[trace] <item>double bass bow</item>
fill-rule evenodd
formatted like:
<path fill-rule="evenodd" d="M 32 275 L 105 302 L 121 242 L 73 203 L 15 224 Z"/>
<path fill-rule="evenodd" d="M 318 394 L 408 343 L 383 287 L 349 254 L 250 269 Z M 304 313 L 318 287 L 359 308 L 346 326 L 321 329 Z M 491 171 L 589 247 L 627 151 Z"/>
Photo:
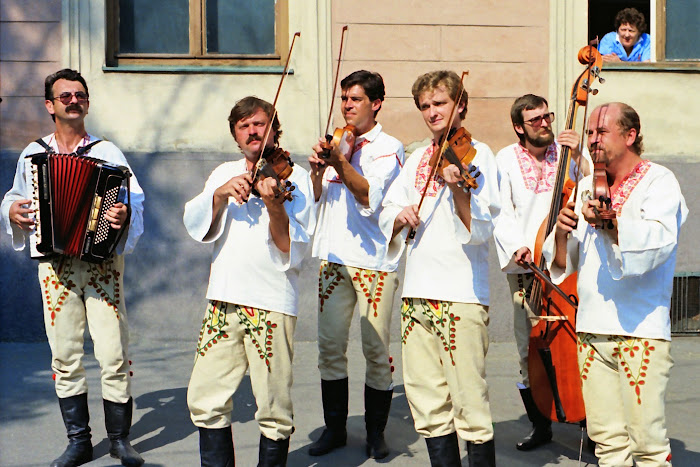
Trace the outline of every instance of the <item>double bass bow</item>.
<path fill-rule="evenodd" d="M 557 287 L 549 279 L 542 253 L 542 244 L 555 227 L 558 213 L 572 195 L 577 197 L 577 183 L 568 177 L 569 169 L 570 147 L 562 146 L 550 210 L 538 233 L 533 258 L 530 268 L 536 275 L 528 301 L 530 308 L 539 320 L 532 328 L 529 342 L 528 369 L 532 394 L 539 411 L 550 420 L 577 424 L 586 418 L 582 394 L 577 352 L 577 341 L 575 321 L 577 308 L 577 297 L 576 292 L 577 276 L 573 274 Z M 598 93 L 590 87 L 596 78 L 603 82 L 599 75 L 602 67 L 602 55 L 590 44 L 579 51 L 577 60 L 587 68 L 577 77 L 572 89 L 565 129 L 574 129 L 577 112 L 581 106 L 587 109 L 589 95 Z"/>
<path fill-rule="evenodd" d="M 300 36 L 300 32 L 296 32 L 293 37 L 285 65 L 272 106 L 273 110 L 270 116 L 265 129 L 261 147 L 261 153 L 256 163 L 253 168 L 251 175 L 253 181 L 252 186 L 254 187 L 259 180 L 271 177 L 276 181 L 277 188 L 276 198 L 282 196 L 285 201 L 291 201 L 292 197 L 292 191 L 296 188 L 288 179 L 292 172 L 293 163 L 288 152 L 277 146 L 270 148 L 266 147 L 272 129 L 272 125 L 277 115 L 277 103 L 284 79 L 288 72 L 289 63 L 296 38 Z M 259 197 L 259 193 L 253 187 L 252 193 Z"/>
<path fill-rule="evenodd" d="M 442 176 L 443 170 L 450 165 L 455 165 L 460 171 L 461 180 L 457 184 L 467 194 L 469 190 L 479 188 L 476 179 L 480 174 L 476 166 L 470 165 L 477 153 L 472 143 L 471 134 L 463 127 L 455 128 L 451 126 L 464 93 L 463 80 L 468 71 L 463 71 L 460 80 L 460 91 L 455 101 L 448 120 L 449 124 L 441 138 L 438 150 L 434 152 L 429 162 L 431 168 L 429 176 L 422 193 L 418 206 L 419 212 L 430 185 L 436 175 Z M 410 227 L 405 243 L 415 238 L 416 230 Z"/>

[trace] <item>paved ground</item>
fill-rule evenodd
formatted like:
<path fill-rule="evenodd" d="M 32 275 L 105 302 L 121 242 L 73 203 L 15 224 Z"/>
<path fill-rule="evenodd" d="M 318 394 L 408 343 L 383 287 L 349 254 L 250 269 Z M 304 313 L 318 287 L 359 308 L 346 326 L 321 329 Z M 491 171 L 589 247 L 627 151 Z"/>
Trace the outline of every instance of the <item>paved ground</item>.
<path fill-rule="evenodd" d="M 189 419 L 186 404 L 186 388 L 193 361 L 193 343 L 180 341 L 142 341 L 133 344 L 135 413 L 131 439 L 136 449 L 142 453 L 148 466 L 199 466 L 197 434 Z M 27 344 L 1 343 L 0 349 L 0 466 L 46 466 L 63 450 L 66 440 L 49 370 L 50 355 L 47 343 Z M 354 341 L 350 347 L 350 406 L 348 446 L 319 459 L 307 456 L 307 446 L 320 435 L 322 420 L 316 344 L 312 342 L 296 342 L 294 396 L 296 429 L 291 442 L 288 466 L 365 466 L 376 464 L 364 456 L 364 429 L 362 399 L 364 365 L 359 344 Z M 517 370 L 514 343 L 496 343 L 491 345 L 488 357 L 488 376 L 491 404 L 495 427 L 498 464 L 502 466 L 578 466 L 580 430 L 577 426 L 554 424 L 554 443 L 530 453 L 521 453 L 513 447 L 529 426 L 515 386 Z M 696 415 L 700 412 L 700 341 L 696 338 L 676 338 L 673 345 L 674 365 L 668 396 L 668 424 L 675 466 L 700 466 L 700 434 Z M 405 466 L 429 466 L 425 442 L 415 433 L 403 388 L 399 344 L 391 344 L 397 370 L 395 374 L 396 387 L 387 432 L 392 452 L 382 463 Z M 234 436 L 238 466 L 256 466 L 259 432 L 253 418 L 255 407 L 247 377 L 234 399 L 235 413 Z M 90 388 L 89 399 L 96 458 L 89 466 L 118 466 L 109 456 L 98 384 L 99 369 L 93 358 L 89 356 L 87 368 Z M 595 465 L 595 457 L 584 453 L 581 465 Z M 465 452 L 462 464 L 467 464 Z"/>

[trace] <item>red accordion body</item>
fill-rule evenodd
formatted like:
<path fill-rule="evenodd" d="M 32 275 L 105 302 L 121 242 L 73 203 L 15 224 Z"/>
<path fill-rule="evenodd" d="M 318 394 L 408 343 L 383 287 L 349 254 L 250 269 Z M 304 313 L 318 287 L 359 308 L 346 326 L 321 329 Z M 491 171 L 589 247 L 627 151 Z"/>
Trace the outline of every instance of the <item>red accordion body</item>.
<path fill-rule="evenodd" d="M 33 208 L 35 212 L 35 231 L 30 239 L 34 257 L 40 257 L 54 252 L 96 263 L 102 262 L 110 256 L 126 228 L 114 229 L 104 217 L 105 212 L 120 201 L 128 205 L 130 171 L 125 167 L 114 165 L 98 159 L 72 154 L 61 154 L 42 153 L 27 156 L 33 189 Z"/>

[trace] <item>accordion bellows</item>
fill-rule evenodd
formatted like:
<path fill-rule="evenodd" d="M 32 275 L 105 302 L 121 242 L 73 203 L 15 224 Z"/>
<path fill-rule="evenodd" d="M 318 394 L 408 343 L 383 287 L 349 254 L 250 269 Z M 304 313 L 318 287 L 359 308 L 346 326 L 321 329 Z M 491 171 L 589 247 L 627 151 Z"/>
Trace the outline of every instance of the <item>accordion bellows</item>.
<path fill-rule="evenodd" d="M 126 228 L 114 229 L 104 217 L 105 212 L 120 201 L 128 205 L 130 171 L 126 168 L 89 157 L 72 154 L 39 153 L 27 157 L 28 171 L 31 175 L 33 191 L 32 201 L 35 217 L 35 231 L 30 237 L 33 258 L 53 253 L 57 253 L 75 257 L 85 261 L 96 263 L 102 262 L 110 256 Z"/>

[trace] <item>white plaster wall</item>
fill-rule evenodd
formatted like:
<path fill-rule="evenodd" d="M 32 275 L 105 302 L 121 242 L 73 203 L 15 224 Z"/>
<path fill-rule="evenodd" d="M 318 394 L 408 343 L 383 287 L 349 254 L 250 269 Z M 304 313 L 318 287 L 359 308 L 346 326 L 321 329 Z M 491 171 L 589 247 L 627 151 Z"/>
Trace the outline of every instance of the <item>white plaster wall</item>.
<path fill-rule="evenodd" d="M 64 64 L 79 69 L 86 78 L 90 89 L 91 103 L 88 131 L 113 141 L 124 151 L 201 151 L 206 152 L 239 151 L 228 130 L 227 116 L 237 100 L 248 95 L 255 95 L 272 103 L 280 80 L 280 74 L 180 74 L 104 72 L 102 68 L 105 61 L 105 0 L 63 0 L 64 23 L 68 25 L 64 30 Z M 318 136 L 320 126 L 321 91 L 325 94 L 328 80 L 325 47 L 320 45 L 319 36 L 325 38 L 328 11 L 324 1 L 289 0 L 289 36 L 298 31 L 302 32 L 295 44 L 290 65 L 295 73 L 285 78 L 277 106 L 283 131 L 282 147 L 294 153 L 307 153 Z"/>

